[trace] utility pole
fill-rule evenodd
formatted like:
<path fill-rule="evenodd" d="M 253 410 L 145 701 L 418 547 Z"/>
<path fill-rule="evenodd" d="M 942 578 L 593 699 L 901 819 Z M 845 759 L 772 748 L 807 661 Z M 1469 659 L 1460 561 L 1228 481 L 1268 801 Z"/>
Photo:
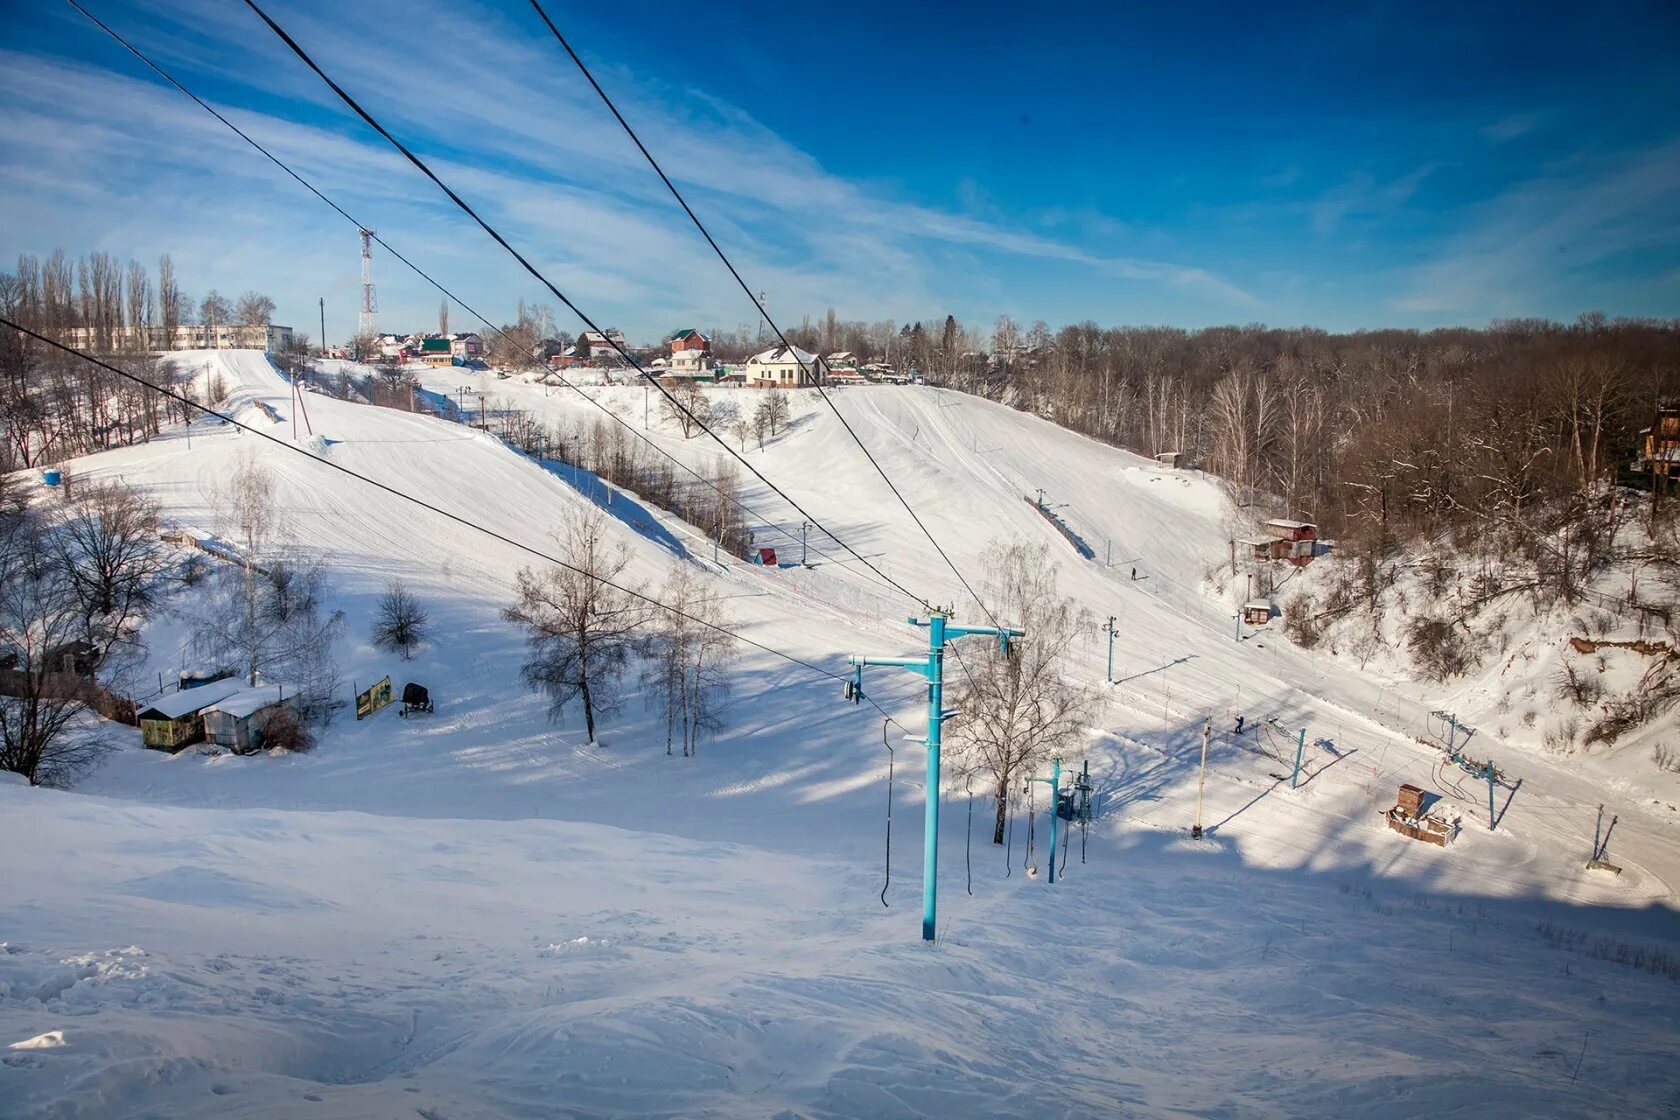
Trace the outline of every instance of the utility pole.
<path fill-rule="evenodd" d="M 325 336 L 324 313 L 324 296 L 318 298 L 320 313 L 321 335 L 320 340 L 322 355 L 325 356 L 328 352 L 328 344 Z"/>
<path fill-rule="evenodd" d="M 650 422 L 650 394 L 651 386 L 644 383 L 644 430 L 648 430 Z"/>
<path fill-rule="evenodd" d="M 852 656 L 848 659 L 853 668 L 853 680 L 846 684 L 846 698 L 857 704 L 863 698 L 862 671 L 867 666 L 889 666 L 903 668 L 923 676 L 928 683 L 928 730 L 924 739 L 927 761 L 927 787 L 924 823 L 923 917 L 922 930 L 923 941 L 934 941 L 936 933 L 938 824 L 940 780 L 940 756 L 943 720 L 958 713 L 943 709 L 943 670 L 945 647 L 950 640 L 966 636 L 992 636 L 999 640 L 1001 648 L 1007 653 L 1010 637 L 1023 637 L 1023 630 L 1000 627 L 948 626 L 949 609 L 930 609 L 926 622 L 913 617 L 907 620 L 910 625 L 928 628 L 929 648 L 925 658 L 887 658 Z"/>
<path fill-rule="evenodd" d="M 801 530 L 801 567 L 807 566 L 807 537 L 809 525 L 807 521 L 802 521 L 800 526 Z"/>
<path fill-rule="evenodd" d="M 1207 759 L 1211 734 L 1211 718 L 1203 723 L 1201 759 L 1195 818 L 1191 834 L 1193 839 L 1201 839 L 1203 835 L 1202 812 Z"/>
<path fill-rule="evenodd" d="M 1107 636 L 1107 666 L 1105 674 L 1105 684 L 1113 684 L 1113 658 L 1114 640 L 1116 633 L 1115 624 L 1116 620 L 1115 616 L 1109 616 L 1105 632 Z"/>
<path fill-rule="evenodd" d="M 1052 768 L 1051 778 L 1029 778 L 1028 782 L 1043 782 L 1049 785 L 1051 790 L 1050 805 L 1050 824 L 1051 830 L 1050 839 L 1049 882 L 1052 886 L 1056 881 L 1056 851 L 1059 816 L 1059 780 L 1061 772 L 1061 757 L 1054 757 Z"/>

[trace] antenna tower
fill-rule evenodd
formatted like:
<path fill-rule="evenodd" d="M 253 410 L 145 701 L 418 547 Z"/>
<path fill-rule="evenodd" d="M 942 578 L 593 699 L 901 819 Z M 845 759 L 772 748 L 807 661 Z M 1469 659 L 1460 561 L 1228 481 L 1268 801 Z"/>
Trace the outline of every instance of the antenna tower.
<path fill-rule="evenodd" d="M 374 231 L 365 228 L 360 230 L 361 242 L 361 264 L 362 296 L 359 324 L 359 335 L 364 336 L 373 336 L 376 332 L 377 299 L 371 273 L 371 245 Z"/>

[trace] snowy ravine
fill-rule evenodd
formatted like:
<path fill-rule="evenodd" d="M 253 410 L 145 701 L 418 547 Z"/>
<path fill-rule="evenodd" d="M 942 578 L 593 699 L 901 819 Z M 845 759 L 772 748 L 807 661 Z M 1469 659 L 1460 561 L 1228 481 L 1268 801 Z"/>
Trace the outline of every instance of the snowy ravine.
<path fill-rule="evenodd" d="M 270 469 L 288 537 L 327 553 L 332 606 L 347 612 L 346 681 L 421 680 L 439 702 L 432 718 L 339 720 L 310 755 L 241 758 L 143 752 L 132 729 L 114 729 L 124 748 L 70 793 L 0 782 L 0 1116 L 329 1118 L 1242 1116 L 1680 1116 L 1680 980 L 1609 957 L 1680 961 L 1680 790 L 1662 776 L 1552 760 L 1509 743 L 1474 741 L 1522 783 L 1491 833 L 1475 783 L 1442 777 L 1426 739 L 1429 702 L 1260 634 L 1240 643 L 1200 576 L 1228 547 L 1216 488 L 981 400 L 886 386 L 837 393 L 837 402 L 965 572 L 995 536 L 1017 533 L 1062 547 L 1062 589 L 1123 630 L 1113 690 L 1088 752 L 1102 813 L 1088 835 L 1071 835 L 1061 882 L 1048 884 L 1044 814 L 1016 820 L 1007 851 L 989 844 L 989 801 L 956 779 L 943 790 L 940 942 L 920 942 L 922 754 L 897 731 L 890 880 L 882 907 L 887 755 L 878 713 L 843 703 L 835 682 L 745 649 L 728 728 L 695 759 L 667 758 L 656 720 L 633 701 L 593 747 L 519 683 L 520 641 L 499 615 L 523 556 L 217 424 L 74 463 L 78 479 L 118 476 L 153 493 L 174 522 L 212 528 L 215 486 L 248 454 Z M 823 557 L 809 569 L 719 565 L 683 524 L 617 497 L 613 533 L 633 550 L 633 576 L 654 581 L 683 553 L 715 580 L 743 634 L 835 671 L 848 653 L 912 654 L 924 639 L 902 621 L 916 606 Z M 310 397 L 314 452 L 541 547 L 579 490 L 484 435 L 435 419 Z M 955 580 L 818 400 L 798 399 L 792 429 L 749 458 L 834 530 L 922 595 L 961 602 Z M 364 644 L 373 601 L 394 574 L 426 600 L 443 637 L 405 664 Z M 240 420 L 290 438 L 288 391 L 259 353 L 186 354 L 229 381 Z M 1463 832 L 1446 850 L 1402 839 L 1376 817 L 1406 780 L 1438 792 Z M 1291 791 L 1264 737 L 1231 735 L 1234 712 L 1309 728 L 1306 783 Z M 495 381 L 488 387 L 553 421 L 591 415 L 587 401 Z M 1041 485 L 1100 560 L 1080 561 L 1021 497 Z M 1622 877 L 1583 869 L 1598 802 L 1621 815 L 1610 849 Z M 871 694 L 912 730 L 924 722 L 914 678 L 882 676 Z M 1202 719 L 1214 719 L 1203 842 L 1189 841 Z M 184 664 L 180 620 L 159 618 L 148 634 L 156 674 Z M 716 453 L 654 422 L 653 438 L 696 464 Z M 641 390 L 594 390 L 640 426 Z M 799 520 L 752 486 L 745 500 L 779 522 Z M 1100 682 L 1106 649 L 1092 642 L 1077 664 Z"/>

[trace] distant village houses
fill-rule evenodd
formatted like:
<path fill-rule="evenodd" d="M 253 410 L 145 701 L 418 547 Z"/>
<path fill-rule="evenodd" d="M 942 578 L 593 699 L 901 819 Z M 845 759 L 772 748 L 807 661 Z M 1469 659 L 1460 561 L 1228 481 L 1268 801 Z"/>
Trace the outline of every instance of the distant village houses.
<path fill-rule="evenodd" d="M 476 333 L 464 332 L 451 334 L 431 333 L 419 333 L 404 335 L 389 333 L 379 335 L 375 342 L 378 357 L 405 364 L 418 363 L 430 366 L 461 366 L 473 364 L 481 360 L 483 349 L 482 339 Z"/>

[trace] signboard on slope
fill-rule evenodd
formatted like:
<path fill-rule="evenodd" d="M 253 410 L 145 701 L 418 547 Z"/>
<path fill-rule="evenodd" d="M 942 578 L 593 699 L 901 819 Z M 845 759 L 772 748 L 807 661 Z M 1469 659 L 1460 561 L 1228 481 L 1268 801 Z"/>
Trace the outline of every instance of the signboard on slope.
<path fill-rule="evenodd" d="M 356 717 L 358 721 L 375 713 L 392 702 L 393 696 L 392 683 L 387 675 L 370 687 L 370 689 L 358 694 L 356 700 Z"/>

